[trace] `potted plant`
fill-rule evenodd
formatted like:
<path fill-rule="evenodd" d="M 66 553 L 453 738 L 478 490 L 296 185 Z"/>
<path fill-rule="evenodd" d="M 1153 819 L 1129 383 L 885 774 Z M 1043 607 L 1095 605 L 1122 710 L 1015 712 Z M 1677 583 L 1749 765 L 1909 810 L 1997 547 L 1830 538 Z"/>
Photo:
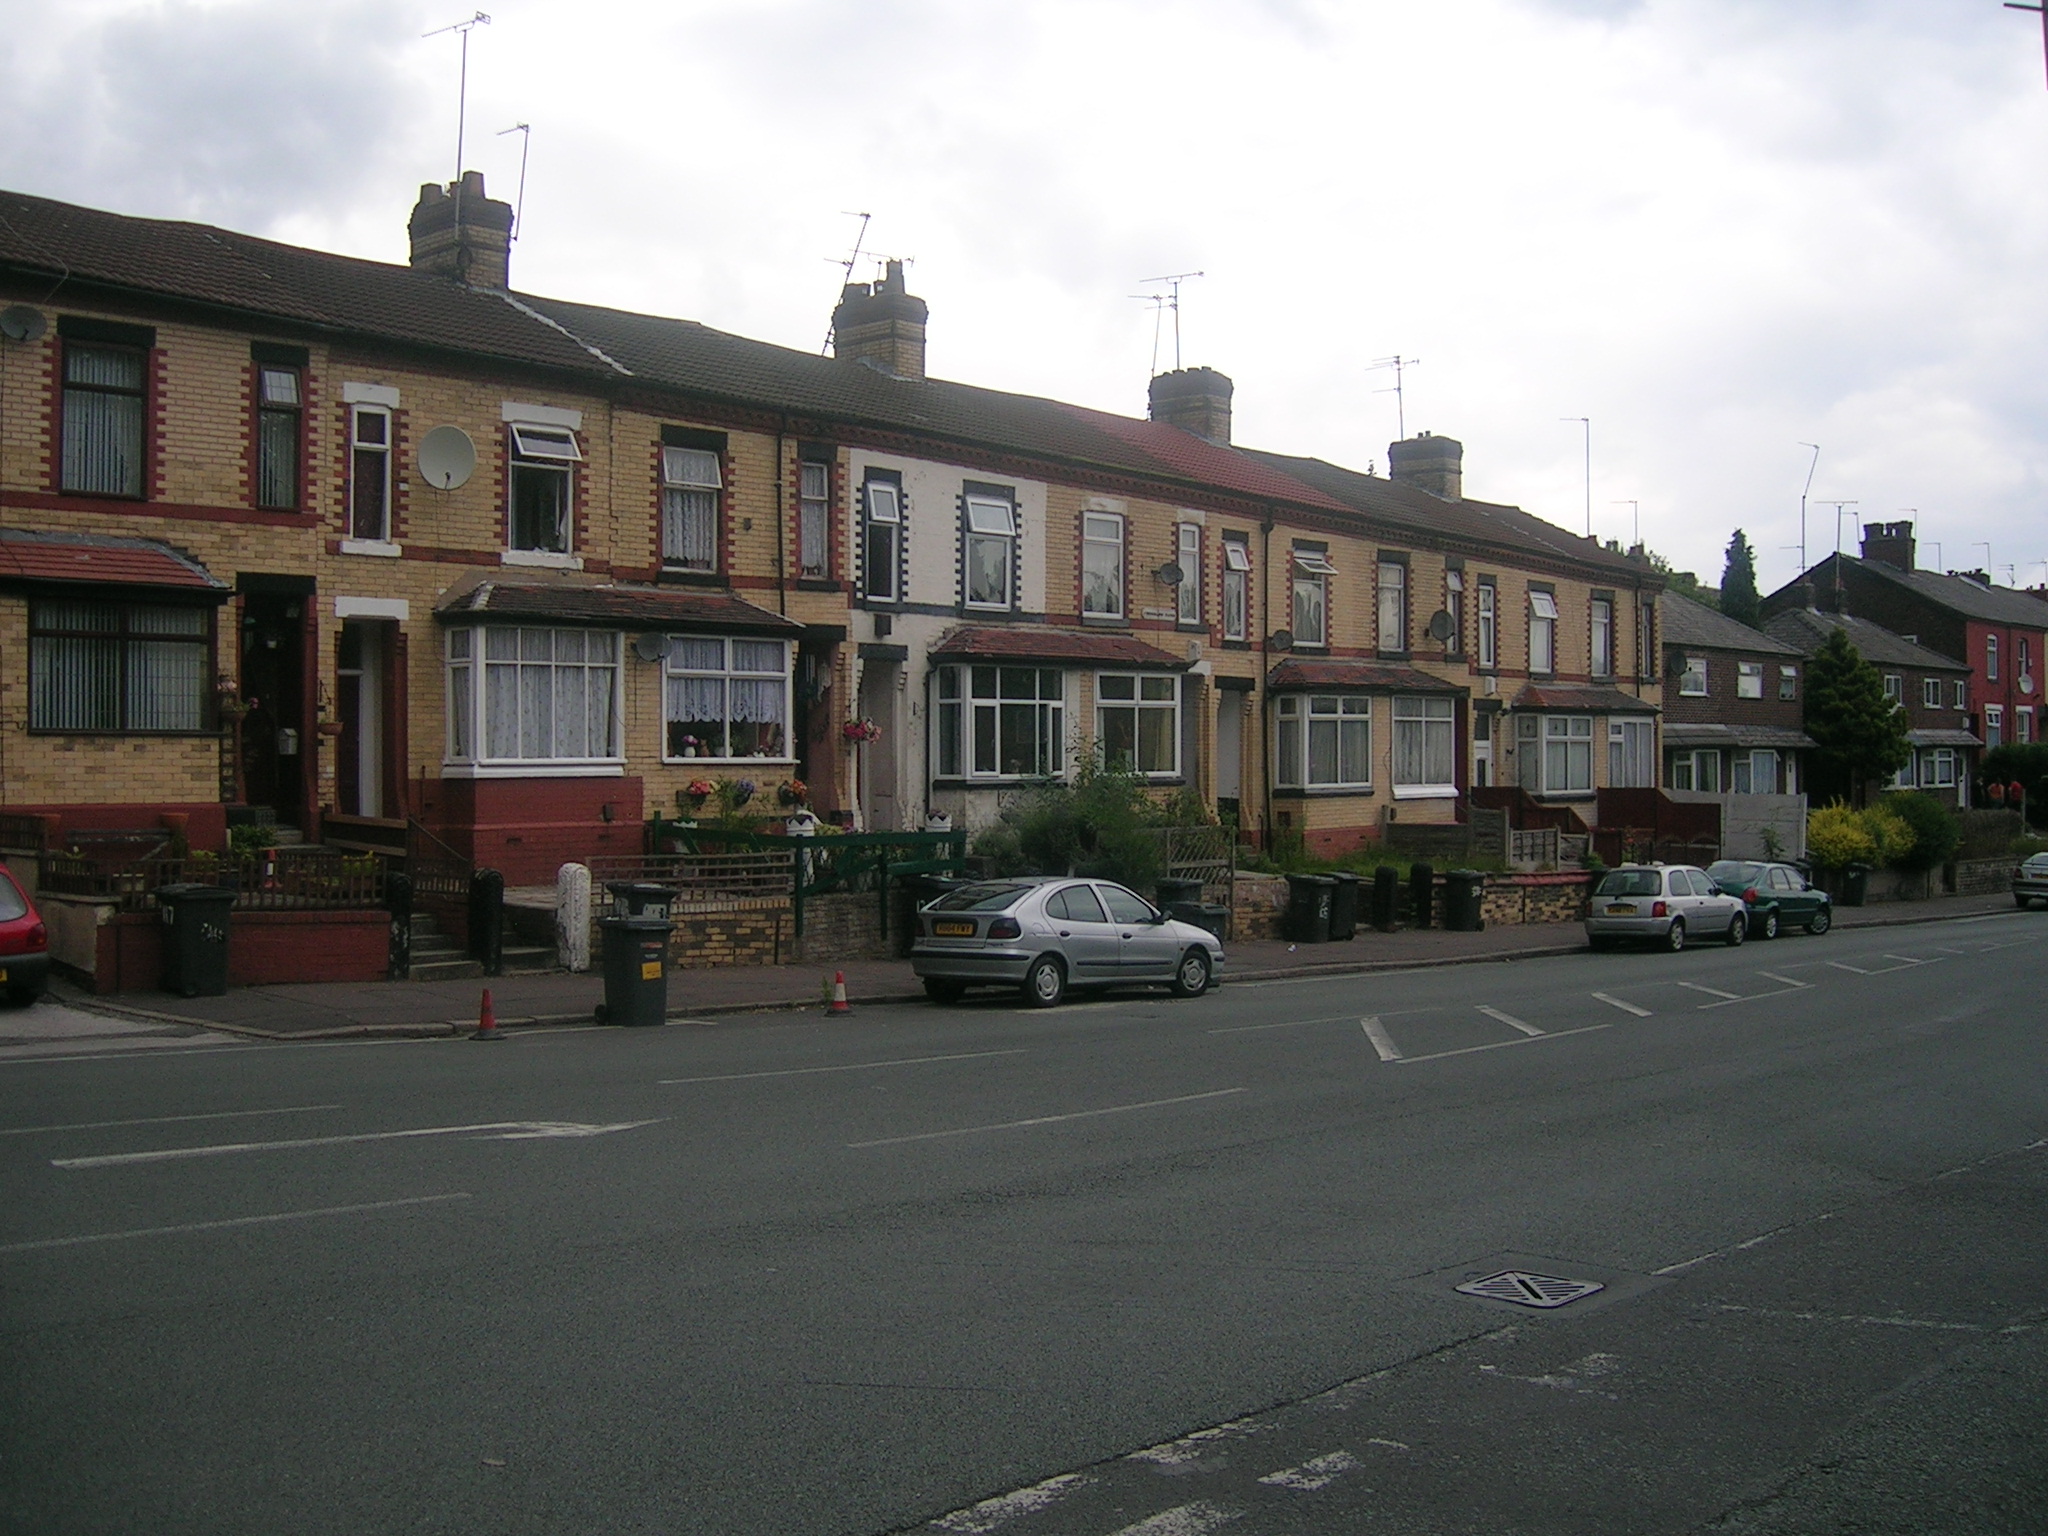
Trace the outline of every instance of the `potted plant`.
<path fill-rule="evenodd" d="M 862 718 L 857 720 L 847 722 L 842 728 L 842 734 L 845 740 L 854 745 L 864 744 L 878 740 L 882 732 L 878 724 L 870 718 Z"/>
<path fill-rule="evenodd" d="M 777 798 L 780 805 L 786 808 L 800 807 L 807 803 L 808 795 L 807 785 L 800 779 L 792 777 L 781 782 L 777 787 Z"/>

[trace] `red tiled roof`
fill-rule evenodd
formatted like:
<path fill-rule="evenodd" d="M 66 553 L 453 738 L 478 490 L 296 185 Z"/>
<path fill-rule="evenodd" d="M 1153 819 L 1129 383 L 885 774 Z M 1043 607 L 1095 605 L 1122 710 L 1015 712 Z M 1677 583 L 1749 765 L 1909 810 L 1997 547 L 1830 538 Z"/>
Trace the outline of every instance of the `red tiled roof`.
<path fill-rule="evenodd" d="M 933 659 L 1105 663 L 1151 669 L 1185 669 L 1190 663 L 1126 634 L 1055 629 L 1039 625 L 959 626 L 941 637 L 930 652 Z"/>
<path fill-rule="evenodd" d="M 1654 714 L 1659 711 L 1656 705 L 1611 687 L 1530 685 L 1524 687 L 1514 700 L 1512 708 L 1525 710 L 1572 711 L 1607 714 L 1643 713 Z"/>
<path fill-rule="evenodd" d="M 775 634 L 798 634 L 802 625 L 723 592 L 612 585 L 591 586 L 549 582 L 515 583 L 486 580 L 443 601 L 436 614 L 445 622 L 476 616 L 545 620 L 575 624 L 650 630 L 677 628 Z"/>
<path fill-rule="evenodd" d="M 73 583 L 179 589 L 225 596 L 229 589 L 197 561 L 165 544 L 144 539 L 44 533 L 0 528 L 0 580 Z"/>
<path fill-rule="evenodd" d="M 1266 683 L 1269 691 L 1295 691 L 1318 688 L 1409 692 L 1466 693 L 1467 689 L 1408 666 L 1367 661 L 1308 659 L 1288 659 L 1274 667 Z"/>

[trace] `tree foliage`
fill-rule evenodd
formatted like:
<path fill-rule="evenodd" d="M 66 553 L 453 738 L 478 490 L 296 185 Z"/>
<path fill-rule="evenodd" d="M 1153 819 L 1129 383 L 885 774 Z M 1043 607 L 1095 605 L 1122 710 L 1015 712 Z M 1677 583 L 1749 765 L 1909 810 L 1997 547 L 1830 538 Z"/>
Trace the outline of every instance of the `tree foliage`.
<path fill-rule="evenodd" d="M 1913 842 L 1910 848 L 1893 856 L 1890 861 L 1900 868 L 1911 871 L 1927 870 L 1942 865 L 1955 856 L 1962 843 L 1962 827 L 1952 804 L 1932 795 L 1912 791 L 1887 795 L 1882 803 L 1884 808 L 1891 810 L 1912 832 Z"/>
<path fill-rule="evenodd" d="M 1836 629 L 1808 663 L 1805 694 L 1805 730 L 1817 747 L 1812 764 L 1816 790 L 1825 795 L 1859 797 L 1867 781 L 1888 779 L 1911 760 L 1912 750 L 1907 741 L 1908 714 L 1885 694 L 1880 672 L 1860 655 L 1842 630 Z"/>
<path fill-rule="evenodd" d="M 974 850 L 998 874 L 1071 874 L 1109 879 L 1140 890 L 1150 889 L 1161 874 L 1158 827 L 1204 823 L 1207 819 L 1199 800 L 1183 793 L 1163 802 L 1153 799 L 1142 776 L 1114 766 L 1104 766 L 1083 753 L 1066 781 L 1051 781 L 1030 790 L 1004 809 L 998 822 L 975 841 Z"/>
<path fill-rule="evenodd" d="M 1743 530 L 1737 528 L 1727 546 L 1719 600 L 1720 611 L 1726 616 L 1746 625 L 1756 627 L 1760 618 L 1760 598 L 1756 584 L 1754 554 Z"/>

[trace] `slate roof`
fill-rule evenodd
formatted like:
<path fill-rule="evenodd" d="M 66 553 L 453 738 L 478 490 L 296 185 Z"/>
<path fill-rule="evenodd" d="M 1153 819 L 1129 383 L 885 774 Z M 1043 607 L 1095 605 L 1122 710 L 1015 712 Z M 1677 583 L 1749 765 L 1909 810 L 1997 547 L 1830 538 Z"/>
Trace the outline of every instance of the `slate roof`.
<path fill-rule="evenodd" d="M 1667 590 L 1659 596 L 1659 619 L 1664 641 L 1668 644 L 1691 648 L 1741 651 L 1787 656 L 1801 654 L 1795 647 L 1759 629 L 1753 628 L 1717 611 Z"/>
<path fill-rule="evenodd" d="M 435 611 L 444 623 L 478 616 L 652 630 L 677 628 L 712 629 L 720 632 L 794 635 L 803 632 L 800 624 L 724 592 L 618 584 L 585 585 L 562 582 L 485 579 L 447 596 Z"/>
<path fill-rule="evenodd" d="M 1288 658 L 1273 668 L 1266 683 L 1269 691 L 1278 692 L 1321 688 L 1419 693 L 1445 693 L 1463 695 L 1469 690 L 1412 667 L 1369 661 Z"/>
<path fill-rule="evenodd" d="M 1967 618 L 1985 622 L 2048 630 L 2048 603 L 2020 589 L 1987 586 L 1965 577 L 1926 570 L 1905 571 L 1884 561 L 1832 554 L 1796 582 L 1809 582 L 1821 589 L 1833 586 L 1833 576 L 1829 562 L 1837 559 L 1869 576 L 1896 585 Z"/>
<path fill-rule="evenodd" d="M 1035 624 L 1023 624 L 1011 626 L 963 625 L 947 631 L 929 651 L 933 660 L 964 660 L 1110 664 L 1158 670 L 1183 670 L 1191 664 L 1130 635 L 1118 632 L 1076 631 Z"/>
<path fill-rule="evenodd" d="M 169 545 L 150 539 L 0 529 L 0 580 L 75 583 L 173 589 L 208 594 L 223 600 L 231 589 L 200 562 Z"/>
<path fill-rule="evenodd" d="M 1654 714 L 1659 712 L 1656 705 L 1615 688 L 1591 686 L 1563 686 L 1533 683 L 1524 687 L 1514 699 L 1512 707 L 1519 710 L 1570 711 L 1584 713 L 1616 714 L 1637 713 Z"/>
<path fill-rule="evenodd" d="M 1956 728 L 1932 728 L 1928 729 L 1911 729 L 1906 734 L 1909 743 L 1916 746 L 1983 747 L 1983 741 L 1969 730 Z"/>
<path fill-rule="evenodd" d="M 1860 655 L 1873 663 L 1961 673 L 1970 671 L 1965 663 L 1908 640 L 1869 620 L 1850 616 L 1807 609 L 1792 609 L 1766 620 L 1765 629 L 1809 658 L 1819 650 L 1834 629 L 1844 629 Z"/>
<path fill-rule="evenodd" d="M 1783 750 L 1802 750 L 1814 748 L 1816 744 L 1799 728 L 1743 724 L 1666 722 L 1663 732 L 1664 745 L 1668 747 L 1704 747 L 1717 746 L 1777 748 Z"/>

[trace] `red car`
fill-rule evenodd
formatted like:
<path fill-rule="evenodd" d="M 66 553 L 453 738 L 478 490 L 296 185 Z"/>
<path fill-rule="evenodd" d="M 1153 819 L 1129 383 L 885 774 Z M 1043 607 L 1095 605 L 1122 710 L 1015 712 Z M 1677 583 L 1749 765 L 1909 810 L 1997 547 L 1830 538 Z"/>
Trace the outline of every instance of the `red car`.
<path fill-rule="evenodd" d="M 33 1003 L 43 994 L 49 978 L 48 931 L 28 896 L 4 865 L 0 865 L 0 982 L 8 1001 L 19 1006 Z"/>

